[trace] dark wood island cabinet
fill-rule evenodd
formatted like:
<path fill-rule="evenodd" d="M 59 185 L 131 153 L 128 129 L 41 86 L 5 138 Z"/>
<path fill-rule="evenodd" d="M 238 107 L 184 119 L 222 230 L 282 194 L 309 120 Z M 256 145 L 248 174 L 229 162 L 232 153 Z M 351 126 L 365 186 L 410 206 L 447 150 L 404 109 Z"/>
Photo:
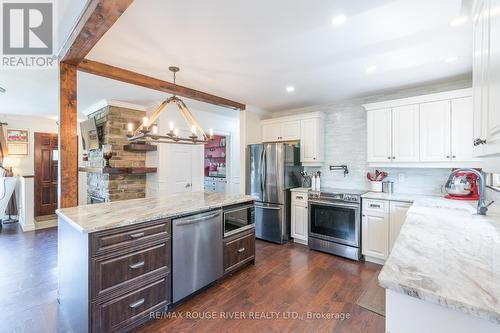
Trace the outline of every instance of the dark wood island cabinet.
<path fill-rule="evenodd" d="M 172 243 L 176 241 L 172 237 L 172 218 L 164 218 L 91 232 L 80 231 L 76 222 L 69 219 L 62 210 L 59 214 L 58 249 L 58 258 L 59 280 L 58 297 L 63 314 L 75 332 L 122 332 L 127 331 L 149 320 L 152 313 L 171 310 L 176 305 L 172 303 L 172 279 Z M 223 239 L 223 260 L 224 276 L 241 268 L 246 264 L 255 262 L 255 232 L 252 228 Z"/>

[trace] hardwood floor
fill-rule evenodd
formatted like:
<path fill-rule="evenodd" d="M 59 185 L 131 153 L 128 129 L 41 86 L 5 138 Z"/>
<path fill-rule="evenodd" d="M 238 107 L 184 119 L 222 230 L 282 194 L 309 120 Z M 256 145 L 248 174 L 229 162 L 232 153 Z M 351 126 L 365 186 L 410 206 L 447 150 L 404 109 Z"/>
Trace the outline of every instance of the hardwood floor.
<path fill-rule="evenodd" d="M 379 272 L 380 266 L 368 263 L 359 263 L 318 252 L 309 250 L 304 246 L 291 243 L 283 246 L 258 241 L 256 245 L 256 266 L 250 266 L 225 279 L 186 302 L 170 313 L 171 318 L 156 319 L 137 329 L 137 332 L 320 332 L 385 332 L 383 317 L 356 305 L 357 300 L 375 274 Z M 57 297 L 57 229 L 53 228 L 25 233 L 16 225 L 5 225 L 0 235 L 0 266 L 2 270 L 0 277 L 0 332 L 70 332 L 58 308 Z M 307 312 L 322 313 L 348 313 L 351 317 L 345 320 L 325 319 L 283 319 L 284 314 L 305 316 Z M 207 315 L 216 315 L 216 319 L 191 319 L 186 316 Z M 226 316 L 237 314 L 247 319 L 220 319 L 223 312 Z M 281 316 L 277 319 L 249 319 L 249 315 L 258 316 Z"/>
<path fill-rule="evenodd" d="M 225 279 L 178 307 L 168 316 L 148 323 L 136 330 L 138 332 L 294 332 L 348 332 L 381 333 L 385 331 L 384 317 L 356 305 L 357 300 L 373 278 L 380 271 L 380 266 L 369 263 L 359 263 L 315 251 L 311 251 L 304 246 L 292 243 L 282 246 L 257 240 L 256 249 L 256 265 L 248 267 Z M 340 320 L 316 319 L 283 319 L 286 312 L 296 313 L 303 318 L 310 312 L 321 314 L 338 313 L 350 314 L 350 319 Z M 271 315 L 277 311 L 280 319 L 221 319 L 222 314 L 240 313 L 244 316 Z M 213 314 L 217 319 L 192 319 L 186 317 Z"/>

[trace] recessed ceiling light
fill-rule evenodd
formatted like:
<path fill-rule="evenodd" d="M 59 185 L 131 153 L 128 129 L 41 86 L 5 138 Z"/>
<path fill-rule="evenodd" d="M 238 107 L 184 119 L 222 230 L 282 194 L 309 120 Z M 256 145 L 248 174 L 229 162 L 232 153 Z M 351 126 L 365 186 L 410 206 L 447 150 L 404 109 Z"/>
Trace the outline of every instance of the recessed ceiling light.
<path fill-rule="evenodd" d="M 468 21 L 468 17 L 466 16 L 460 16 L 454 19 L 450 22 L 450 26 L 455 27 L 457 27 L 464 24 Z"/>
<path fill-rule="evenodd" d="M 366 73 L 372 73 L 376 71 L 377 69 L 377 67 L 373 65 L 366 68 Z"/>
<path fill-rule="evenodd" d="M 295 87 L 293 86 L 287 86 L 286 89 L 287 92 L 290 93 L 294 92 L 295 91 Z"/>
<path fill-rule="evenodd" d="M 341 25 L 345 23 L 347 19 L 348 18 L 344 15 L 339 15 L 334 17 L 333 16 L 332 23 L 334 25 Z"/>
<path fill-rule="evenodd" d="M 454 56 L 452 57 L 447 58 L 446 57 L 445 62 L 448 63 L 454 62 L 458 60 L 458 57 Z"/>

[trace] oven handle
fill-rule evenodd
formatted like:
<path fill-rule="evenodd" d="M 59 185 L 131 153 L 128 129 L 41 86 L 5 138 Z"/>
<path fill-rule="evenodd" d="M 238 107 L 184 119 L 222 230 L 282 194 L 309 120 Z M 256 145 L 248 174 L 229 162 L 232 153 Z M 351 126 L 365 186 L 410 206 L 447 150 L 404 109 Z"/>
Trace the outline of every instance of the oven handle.
<path fill-rule="evenodd" d="M 324 206 L 335 207 L 351 208 L 356 209 L 360 209 L 360 205 L 352 204 L 336 203 L 332 203 L 328 202 L 320 201 L 309 200 L 309 204 L 312 205 Z"/>

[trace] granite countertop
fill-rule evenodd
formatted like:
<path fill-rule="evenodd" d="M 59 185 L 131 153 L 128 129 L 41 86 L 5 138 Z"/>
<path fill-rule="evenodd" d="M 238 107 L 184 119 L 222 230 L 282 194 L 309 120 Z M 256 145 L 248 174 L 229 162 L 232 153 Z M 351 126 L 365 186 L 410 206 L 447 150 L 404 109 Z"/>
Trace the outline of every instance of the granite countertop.
<path fill-rule="evenodd" d="M 433 195 L 412 194 L 398 193 L 393 193 L 371 192 L 367 192 L 361 196 L 362 198 L 380 200 L 396 201 L 405 202 L 413 202 L 416 200 L 423 198 L 438 198 L 443 197 L 437 194 Z"/>
<path fill-rule="evenodd" d="M 500 252 L 500 208 L 492 204 L 487 216 L 474 215 L 476 202 L 465 202 L 448 200 L 441 198 L 421 198 L 416 200 L 408 212 L 407 217 L 392 251 L 379 276 L 379 282 L 382 287 L 417 298 L 500 324 L 500 260 L 497 256 Z"/>
<path fill-rule="evenodd" d="M 82 233 L 88 233 L 145 222 L 163 218 L 169 218 L 219 208 L 230 205 L 247 202 L 256 200 L 253 196 L 235 194 L 198 192 L 192 193 L 180 194 L 162 197 L 153 197 L 138 199 L 120 201 L 90 205 L 86 205 L 56 210 L 57 215 L 67 221 Z"/>

